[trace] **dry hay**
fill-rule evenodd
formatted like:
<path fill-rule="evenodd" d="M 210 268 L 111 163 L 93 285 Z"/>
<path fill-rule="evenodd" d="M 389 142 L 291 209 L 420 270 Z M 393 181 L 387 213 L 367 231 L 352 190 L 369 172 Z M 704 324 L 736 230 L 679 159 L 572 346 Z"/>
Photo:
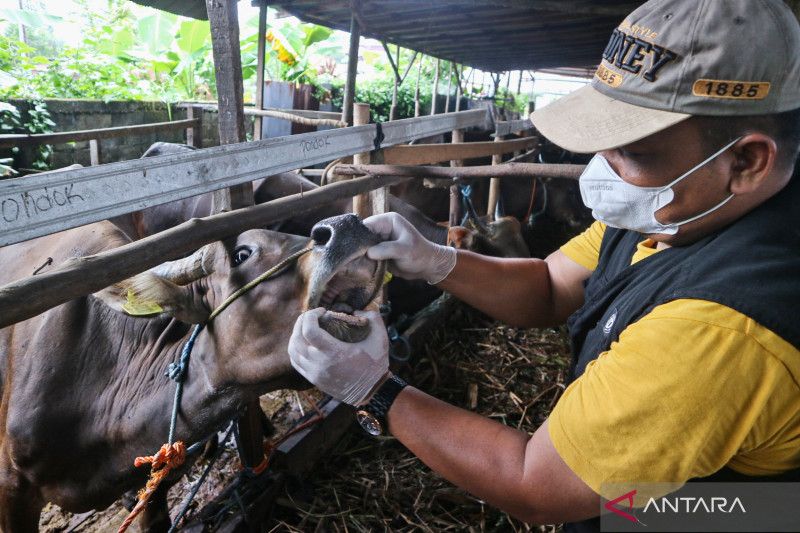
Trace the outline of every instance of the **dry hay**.
<path fill-rule="evenodd" d="M 290 479 L 273 512 L 265 531 L 340 532 L 382 531 L 508 531 L 553 530 L 552 526 L 531 528 L 455 487 L 430 470 L 393 438 L 372 439 L 355 426 L 307 480 Z M 563 390 L 569 358 L 564 330 L 513 328 L 496 323 L 475 312 L 459 307 L 443 326 L 432 332 L 423 354 L 400 373 L 417 387 L 441 399 L 528 432 L 535 430 L 546 418 Z M 50 532 L 75 531 L 98 532 L 115 530 L 127 514 L 118 502 L 102 512 L 73 516 L 51 505 L 43 513 L 39 531 Z M 309 404 L 292 391 L 282 391 L 262 397 L 262 406 L 276 426 L 277 434 L 282 434 L 309 409 Z M 215 497 L 238 473 L 238 461 L 234 447 L 229 443 L 191 508 L 190 516 Z M 205 465 L 198 464 L 172 488 L 168 496 L 173 517 Z M 129 531 L 138 531 L 137 523 Z"/>
<path fill-rule="evenodd" d="M 553 526 L 532 528 L 485 504 L 451 484 L 430 470 L 393 438 L 372 439 L 354 427 L 310 479 L 289 484 L 273 514 L 272 531 L 321 531 L 338 532 L 387 531 L 508 531 L 553 530 Z M 534 431 L 546 418 L 563 390 L 569 363 L 569 351 L 564 331 L 551 329 L 520 329 L 501 325 L 471 311 L 460 309 L 449 318 L 447 325 L 433 332 L 422 357 L 402 372 L 415 386 L 441 399 L 528 432 Z"/>

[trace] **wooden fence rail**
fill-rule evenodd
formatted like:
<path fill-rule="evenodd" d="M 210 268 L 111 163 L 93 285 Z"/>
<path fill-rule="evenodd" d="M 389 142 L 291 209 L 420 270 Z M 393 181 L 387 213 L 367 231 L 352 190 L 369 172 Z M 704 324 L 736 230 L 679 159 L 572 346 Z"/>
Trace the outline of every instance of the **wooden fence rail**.
<path fill-rule="evenodd" d="M 518 132 L 528 130 L 533 128 L 533 125 L 529 119 L 519 119 L 521 120 L 503 121 L 499 121 L 495 123 L 495 136 L 500 137 L 512 134 Z"/>
<path fill-rule="evenodd" d="M 559 178 L 578 180 L 586 165 L 572 164 L 551 164 L 508 162 L 504 164 L 493 166 L 451 167 L 427 166 L 377 165 L 359 165 L 339 164 L 333 167 L 332 172 L 339 175 L 348 176 L 390 176 L 424 178 L 430 181 L 441 180 L 450 180 L 449 186 L 454 182 L 474 179 L 491 177 L 506 178 L 525 178 L 536 177 Z"/>
<path fill-rule="evenodd" d="M 341 116 L 341 112 L 334 112 L 311 110 L 288 109 L 280 108 L 270 108 L 258 109 L 254 107 L 244 106 L 242 112 L 246 115 L 268 117 L 278 116 L 274 114 L 282 114 L 294 115 L 301 118 L 330 120 L 339 121 Z M 218 104 L 196 103 L 187 102 L 178 104 L 177 108 L 195 108 L 214 112 L 218 111 Z"/>
<path fill-rule="evenodd" d="M 142 135 L 152 133 L 193 128 L 200 125 L 200 120 L 195 118 L 175 121 L 114 127 L 79 131 L 32 134 L 6 134 L 0 135 L 0 148 L 48 144 L 58 144 L 72 142 L 89 141 L 97 139 L 106 139 L 134 135 Z"/>
<path fill-rule="evenodd" d="M 281 172 L 328 161 L 344 156 L 374 150 L 377 139 L 377 125 L 369 125 L 323 131 L 222 146 L 182 153 L 109 164 L 61 172 L 0 181 L 0 246 L 18 242 L 143 209 L 149 207 L 248 182 Z M 486 118 L 486 110 L 472 110 L 462 112 L 393 121 L 382 125 L 383 141 L 377 143 L 380 147 L 396 145 L 417 138 L 482 124 Z"/>

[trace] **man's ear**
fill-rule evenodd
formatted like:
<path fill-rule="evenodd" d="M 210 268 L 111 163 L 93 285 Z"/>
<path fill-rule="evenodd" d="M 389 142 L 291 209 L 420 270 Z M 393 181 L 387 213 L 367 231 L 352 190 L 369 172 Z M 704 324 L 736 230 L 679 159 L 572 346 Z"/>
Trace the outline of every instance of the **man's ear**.
<path fill-rule="evenodd" d="M 209 310 L 199 300 L 194 298 L 194 294 L 190 286 L 182 286 L 176 284 L 148 271 L 108 287 L 93 295 L 105 304 L 115 310 L 132 316 L 149 317 L 165 314 L 171 316 L 184 323 L 193 324 L 203 323 L 208 318 Z"/>
<path fill-rule="evenodd" d="M 738 195 L 744 195 L 758 192 L 770 175 L 775 167 L 778 149 L 775 140 L 765 134 L 756 132 L 746 135 L 733 146 L 734 161 L 732 167 L 731 193 Z"/>

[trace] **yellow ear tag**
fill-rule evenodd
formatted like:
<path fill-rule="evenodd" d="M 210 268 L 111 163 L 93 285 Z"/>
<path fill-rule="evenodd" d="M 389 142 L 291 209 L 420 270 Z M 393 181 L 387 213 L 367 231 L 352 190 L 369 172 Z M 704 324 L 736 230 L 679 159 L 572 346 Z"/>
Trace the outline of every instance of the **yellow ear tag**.
<path fill-rule="evenodd" d="M 389 283 L 392 280 L 393 276 L 388 270 L 387 270 L 384 275 L 383 280 L 383 285 L 385 285 Z"/>
<path fill-rule="evenodd" d="M 151 301 L 141 301 L 137 299 L 136 295 L 132 290 L 128 290 L 126 303 L 122 307 L 123 311 L 129 315 L 134 316 L 148 316 L 158 314 L 164 311 L 158 303 Z"/>

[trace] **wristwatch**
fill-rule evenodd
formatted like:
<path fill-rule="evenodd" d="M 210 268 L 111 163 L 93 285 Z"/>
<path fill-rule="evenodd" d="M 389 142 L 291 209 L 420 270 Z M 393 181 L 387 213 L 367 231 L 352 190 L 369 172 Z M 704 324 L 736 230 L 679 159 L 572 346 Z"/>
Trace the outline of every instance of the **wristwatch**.
<path fill-rule="evenodd" d="M 357 407 L 356 418 L 360 426 L 369 434 L 373 436 L 379 436 L 386 433 L 387 426 L 385 417 L 390 407 L 399 393 L 407 384 L 404 380 L 393 374 L 375 391 L 369 402 L 365 405 Z"/>

